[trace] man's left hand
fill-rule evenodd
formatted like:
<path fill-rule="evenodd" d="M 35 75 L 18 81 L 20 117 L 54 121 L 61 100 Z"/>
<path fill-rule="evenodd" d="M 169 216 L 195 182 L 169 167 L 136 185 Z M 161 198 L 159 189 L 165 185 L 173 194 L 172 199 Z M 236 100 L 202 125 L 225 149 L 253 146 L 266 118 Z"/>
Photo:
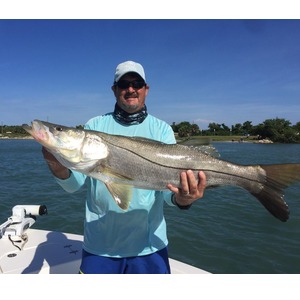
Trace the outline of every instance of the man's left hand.
<path fill-rule="evenodd" d="M 196 178 L 193 172 L 194 171 L 189 170 L 187 170 L 189 171 L 181 172 L 180 176 L 181 188 L 173 186 L 172 184 L 168 184 L 167 186 L 175 195 L 175 199 L 174 199 L 178 205 L 183 206 L 187 206 L 191 204 L 195 201 L 203 197 L 205 188 L 206 186 L 206 177 L 204 172 L 203 171 L 199 171 L 198 176 L 198 181 Z"/>

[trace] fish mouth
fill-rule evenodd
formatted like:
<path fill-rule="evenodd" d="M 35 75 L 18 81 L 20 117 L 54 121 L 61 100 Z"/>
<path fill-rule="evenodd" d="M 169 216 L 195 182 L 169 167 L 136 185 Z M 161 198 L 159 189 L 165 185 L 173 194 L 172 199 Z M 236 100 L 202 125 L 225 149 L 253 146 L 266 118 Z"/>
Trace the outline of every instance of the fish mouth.
<path fill-rule="evenodd" d="M 22 127 L 25 131 L 32 135 L 32 127 L 31 127 L 27 124 L 23 124 Z"/>
<path fill-rule="evenodd" d="M 35 120 L 31 122 L 31 126 L 24 124 L 22 125 L 23 129 L 27 131 L 35 140 L 44 144 L 48 141 L 49 137 L 48 132 L 47 134 L 47 129 L 43 123 L 37 120 Z"/>

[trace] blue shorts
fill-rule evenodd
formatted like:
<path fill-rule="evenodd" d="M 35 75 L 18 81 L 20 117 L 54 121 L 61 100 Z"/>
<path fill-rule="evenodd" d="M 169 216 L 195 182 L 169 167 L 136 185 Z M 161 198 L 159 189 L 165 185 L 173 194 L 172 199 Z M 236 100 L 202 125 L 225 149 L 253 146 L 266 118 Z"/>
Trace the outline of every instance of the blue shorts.
<path fill-rule="evenodd" d="M 83 249 L 82 256 L 82 260 L 80 268 L 80 273 L 85 274 L 170 274 L 170 268 L 168 256 L 168 251 L 166 247 L 161 250 L 149 255 L 133 257 L 121 258 L 116 258 L 100 256 L 88 253 Z"/>

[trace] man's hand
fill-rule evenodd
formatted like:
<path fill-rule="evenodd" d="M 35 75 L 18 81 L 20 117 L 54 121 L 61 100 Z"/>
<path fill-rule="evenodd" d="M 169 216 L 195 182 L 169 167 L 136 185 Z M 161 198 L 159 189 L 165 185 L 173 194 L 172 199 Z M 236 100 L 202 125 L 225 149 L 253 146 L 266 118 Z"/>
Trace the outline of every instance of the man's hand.
<path fill-rule="evenodd" d="M 47 163 L 49 168 L 54 176 L 61 179 L 66 179 L 70 177 L 70 173 L 69 169 L 64 166 L 55 158 L 53 154 L 52 154 L 44 147 L 42 147 L 42 151 L 44 158 L 45 159 Z"/>
<path fill-rule="evenodd" d="M 195 201 L 203 197 L 205 188 L 206 186 L 206 177 L 203 171 L 198 172 L 198 181 L 195 177 L 193 171 L 189 170 L 185 172 L 182 172 L 180 175 L 181 188 L 176 187 L 171 184 L 168 184 L 167 187 L 175 194 L 174 199 L 178 205 L 182 206 L 186 206 L 190 205 Z"/>

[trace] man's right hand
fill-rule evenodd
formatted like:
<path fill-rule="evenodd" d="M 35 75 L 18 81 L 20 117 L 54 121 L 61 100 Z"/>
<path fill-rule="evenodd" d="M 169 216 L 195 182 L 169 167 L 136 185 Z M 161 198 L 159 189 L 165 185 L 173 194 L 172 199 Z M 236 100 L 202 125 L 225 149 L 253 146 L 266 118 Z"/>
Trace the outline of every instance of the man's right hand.
<path fill-rule="evenodd" d="M 56 159 L 54 155 L 47 150 L 47 148 L 43 147 L 42 146 L 42 151 L 44 158 L 46 161 L 50 170 L 54 176 L 60 179 L 66 179 L 70 177 L 70 170 L 64 166 Z"/>

